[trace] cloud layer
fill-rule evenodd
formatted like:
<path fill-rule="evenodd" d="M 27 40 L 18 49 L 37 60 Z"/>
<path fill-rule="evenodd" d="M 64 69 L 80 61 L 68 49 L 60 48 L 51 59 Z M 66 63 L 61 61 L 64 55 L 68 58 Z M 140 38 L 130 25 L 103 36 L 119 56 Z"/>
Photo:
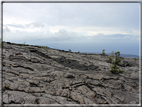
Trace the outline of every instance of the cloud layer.
<path fill-rule="evenodd" d="M 130 44 L 139 42 L 140 35 L 139 32 L 139 16 L 140 8 L 138 3 L 4 3 L 3 8 L 3 25 L 4 23 L 3 30 L 3 39 L 6 41 L 16 42 L 19 43 L 25 42 L 33 44 L 35 40 L 39 45 L 45 44 L 48 45 L 47 43 L 53 43 L 57 44 L 58 43 L 62 44 L 66 43 L 71 45 L 77 43 L 82 45 L 92 43 L 99 43 L 103 44 L 107 43 L 109 44 L 120 43 L 118 44 L 124 43 L 128 43 Z"/>

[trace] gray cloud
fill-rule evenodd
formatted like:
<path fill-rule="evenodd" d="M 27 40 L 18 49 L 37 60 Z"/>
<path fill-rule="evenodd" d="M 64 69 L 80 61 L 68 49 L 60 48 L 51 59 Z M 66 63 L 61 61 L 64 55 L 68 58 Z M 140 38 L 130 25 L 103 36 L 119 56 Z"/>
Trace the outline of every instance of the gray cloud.
<path fill-rule="evenodd" d="M 25 28 L 23 25 L 19 24 L 18 25 L 12 24 L 7 24 L 5 25 L 17 28 Z"/>
<path fill-rule="evenodd" d="M 44 27 L 44 24 L 42 23 L 36 22 L 32 22 L 34 23 L 26 24 L 26 27 L 31 27 L 29 26 L 38 27 Z"/>
<path fill-rule="evenodd" d="M 98 42 L 103 46 L 108 43 L 112 46 L 117 42 L 118 45 L 127 41 L 130 45 L 133 41 L 138 43 L 139 27 L 139 16 L 140 8 L 138 3 L 25 3 L 5 3 L 3 6 L 3 10 L 4 25 L 9 26 L 4 28 L 4 32 L 9 32 L 9 34 L 5 33 L 4 37 L 5 41 L 16 41 L 14 40 L 21 41 L 28 43 L 28 41 L 36 41 L 40 44 L 55 43 L 55 45 L 58 41 L 62 43 L 70 43 L 74 44 L 74 41 L 81 46 L 86 46 L 87 43 L 97 43 L 91 47 L 95 46 L 100 48 L 100 45 L 97 44 Z M 24 28 L 21 26 L 25 26 L 25 29 L 18 29 L 20 32 L 13 32 L 13 28 Z M 36 28 L 39 30 L 34 31 L 34 28 Z M 103 34 L 97 34 L 101 32 Z M 111 41 L 113 42 L 111 45 Z M 11 23 L 18 23 L 14 24 Z M 84 47 L 81 48 L 84 49 Z"/>
<path fill-rule="evenodd" d="M 68 31 L 64 29 L 61 29 L 57 32 L 53 33 L 50 35 L 50 39 L 55 40 L 62 41 L 66 41 L 64 40 L 68 41 L 71 41 L 77 39 L 77 37 L 76 37 L 78 34 L 74 32 L 68 32 Z"/>
<path fill-rule="evenodd" d="M 139 26 L 139 4 L 129 3 L 106 3 L 108 4 L 100 3 L 89 3 L 87 4 L 76 3 L 72 4 L 52 4 L 54 5 L 48 4 L 47 5 L 48 8 L 48 5 L 52 5 L 50 7 L 50 11 L 45 12 L 45 14 L 40 16 L 43 17 L 44 17 L 42 21 L 43 21 L 49 24 L 50 25 L 63 25 L 76 27 L 77 26 L 88 26 L 107 27 L 119 27 L 127 29 L 130 28 L 137 29 Z"/>
<path fill-rule="evenodd" d="M 64 42 L 65 41 L 69 41 L 78 40 L 79 37 L 76 37 L 78 34 L 74 32 L 68 32 L 68 31 L 64 29 L 61 29 L 57 32 L 53 33 L 49 31 L 45 32 L 45 33 L 41 31 L 42 32 L 33 32 L 23 31 L 17 30 L 14 32 L 9 32 L 9 33 L 7 36 L 5 33 L 4 36 L 5 40 L 12 41 L 16 41 L 14 40 L 19 41 L 25 40 L 27 41 L 31 41 L 36 40 L 36 41 L 40 40 L 44 39 L 42 40 L 53 42 L 60 41 Z M 5 31 L 8 30 L 9 30 L 6 26 Z M 10 38 L 8 35 L 11 35 Z"/>
<path fill-rule="evenodd" d="M 113 37 L 117 39 L 118 38 L 131 37 L 129 38 L 133 37 L 133 35 L 125 34 L 115 34 L 111 35 L 103 35 L 108 38 L 112 38 Z"/>
<path fill-rule="evenodd" d="M 63 37 L 64 38 L 69 36 L 68 32 L 64 29 L 59 30 L 57 33 L 54 34 L 58 36 L 56 37 Z"/>
<path fill-rule="evenodd" d="M 4 26 L 3 31 L 3 33 L 6 33 L 12 31 L 6 26 Z"/>
<path fill-rule="evenodd" d="M 35 40 L 39 41 L 37 40 L 42 40 L 42 39 L 46 41 L 54 42 L 58 41 L 59 42 L 68 42 L 66 41 L 71 42 L 75 41 L 78 42 L 102 42 L 102 43 L 106 41 L 110 41 L 114 42 L 119 40 L 124 41 L 129 40 L 135 36 L 132 35 L 120 34 L 106 35 L 102 33 L 97 34 L 93 36 L 84 36 L 80 35 L 76 32 L 72 32 L 68 31 L 65 29 L 60 29 L 59 31 L 54 33 L 49 31 L 43 32 L 42 31 L 38 32 L 34 32 L 22 31 L 16 30 L 16 32 L 11 32 L 8 34 L 12 36 L 10 37 L 5 38 L 5 39 L 14 41 L 15 39 L 16 38 L 17 42 L 19 39 L 19 41 L 23 40 L 30 41 Z M 11 30 L 7 27 L 5 27 L 4 31 L 7 32 L 8 32 Z M 14 36 L 15 38 L 13 38 Z M 126 37 L 128 38 L 125 38 Z"/>
<path fill-rule="evenodd" d="M 16 19 L 22 20 L 22 19 L 26 20 L 30 20 L 32 19 L 35 21 L 40 21 L 40 23 L 45 23 L 49 25 L 49 26 L 62 25 L 75 27 L 80 26 L 85 26 L 108 27 L 116 27 L 126 29 L 138 29 L 139 27 L 139 10 L 140 12 L 139 4 L 137 3 L 43 3 L 35 4 L 30 3 L 30 4 L 19 3 L 13 4 L 4 4 L 4 16 L 9 16 L 9 14 Z M 36 27 L 43 27 L 43 25 L 35 23 L 31 23 Z M 40 15 L 38 14 L 36 13 L 40 13 Z M 26 6 L 26 10 L 25 8 Z M 7 9 L 7 13 L 6 11 Z"/>

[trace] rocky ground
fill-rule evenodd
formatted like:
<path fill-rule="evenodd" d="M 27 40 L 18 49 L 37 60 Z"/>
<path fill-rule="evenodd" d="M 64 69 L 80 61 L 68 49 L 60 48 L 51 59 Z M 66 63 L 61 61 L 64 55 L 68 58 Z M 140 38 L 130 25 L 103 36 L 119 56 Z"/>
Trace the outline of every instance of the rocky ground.
<path fill-rule="evenodd" d="M 5 41 L 3 49 L 3 57 L 2 55 L 3 61 L 2 65 L 3 67 L 3 84 L 2 89 L 3 93 L 2 97 L 3 101 L 2 100 L 3 104 L 139 104 L 139 60 L 135 60 L 132 58 L 123 58 L 119 65 L 120 69 L 127 71 L 123 74 L 112 74 L 109 70 L 111 65 L 108 61 L 107 56 L 103 56 L 100 54 L 95 55 L 91 54 L 75 53 L 69 52 L 62 50 L 58 50 L 40 46 L 34 46 L 10 43 Z"/>

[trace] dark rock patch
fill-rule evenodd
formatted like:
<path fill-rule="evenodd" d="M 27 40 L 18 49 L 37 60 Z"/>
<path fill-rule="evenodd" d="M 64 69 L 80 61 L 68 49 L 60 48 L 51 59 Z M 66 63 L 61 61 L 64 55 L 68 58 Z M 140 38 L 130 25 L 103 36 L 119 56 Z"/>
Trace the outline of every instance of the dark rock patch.
<path fill-rule="evenodd" d="M 61 64 L 65 66 L 66 67 L 73 68 L 71 69 L 85 70 L 97 70 L 98 67 L 94 65 L 88 65 L 88 66 L 84 64 L 80 64 L 79 62 L 75 60 L 67 59 L 66 58 L 62 56 L 61 58 L 57 58 L 56 61 Z"/>

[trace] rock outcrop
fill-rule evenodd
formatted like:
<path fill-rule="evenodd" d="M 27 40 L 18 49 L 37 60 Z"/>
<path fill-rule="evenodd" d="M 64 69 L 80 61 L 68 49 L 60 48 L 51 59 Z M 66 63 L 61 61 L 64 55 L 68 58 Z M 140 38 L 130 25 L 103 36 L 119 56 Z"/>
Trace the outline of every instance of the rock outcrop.
<path fill-rule="evenodd" d="M 123 58 L 119 66 L 121 69 L 127 71 L 123 74 L 113 74 L 109 71 L 111 63 L 108 63 L 108 59 L 107 56 L 103 56 L 100 54 L 95 55 L 91 54 L 75 53 L 62 50 L 52 49 L 47 47 L 26 45 L 18 44 L 14 44 L 9 42 L 5 42 L 3 46 L 3 52 L 2 56 L 3 60 L 2 64 L 3 68 L 2 75 L 3 73 L 3 83 L 2 87 L 3 95 L 3 104 L 139 104 L 139 60 L 135 60 L 132 58 Z"/>

